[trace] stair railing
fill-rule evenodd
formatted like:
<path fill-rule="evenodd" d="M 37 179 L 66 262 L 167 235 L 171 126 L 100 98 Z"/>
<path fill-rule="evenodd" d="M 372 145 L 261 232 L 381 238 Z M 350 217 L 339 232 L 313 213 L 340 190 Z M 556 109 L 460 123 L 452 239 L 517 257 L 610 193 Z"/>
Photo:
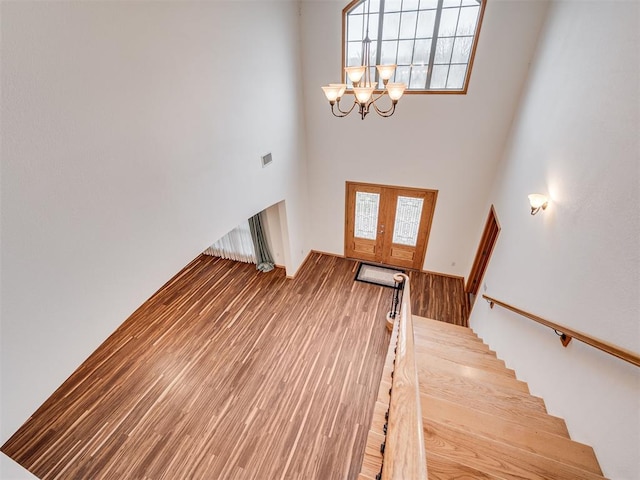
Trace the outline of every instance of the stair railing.
<path fill-rule="evenodd" d="M 543 318 L 520 309 L 504 302 L 483 294 L 483 298 L 488 301 L 491 308 L 493 308 L 494 304 L 518 314 L 552 329 L 558 334 L 563 345 L 566 347 L 573 338 L 637 366 L 640 366 L 640 355 L 634 352 L 622 348 L 578 331 L 550 321 Z"/>
<path fill-rule="evenodd" d="M 387 315 L 387 326 L 389 331 L 393 330 L 394 322 L 400 311 L 400 306 L 402 298 L 402 293 L 404 289 L 404 279 L 399 281 L 394 278 L 395 282 L 393 289 L 391 300 L 391 307 Z"/>
<path fill-rule="evenodd" d="M 398 318 L 398 332 L 389 409 L 387 418 L 385 443 L 380 447 L 383 454 L 383 463 L 380 479 L 385 480 L 427 480 L 427 471 L 420 397 L 415 357 L 413 323 L 411 310 L 409 277 L 404 274 L 395 274 L 394 279 L 404 285 Z"/>

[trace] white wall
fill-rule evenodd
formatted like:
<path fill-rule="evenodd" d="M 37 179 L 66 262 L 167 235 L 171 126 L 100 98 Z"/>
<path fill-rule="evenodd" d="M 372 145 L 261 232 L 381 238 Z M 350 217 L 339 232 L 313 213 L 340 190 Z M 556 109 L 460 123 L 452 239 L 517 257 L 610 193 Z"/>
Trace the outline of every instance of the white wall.
<path fill-rule="evenodd" d="M 296 2 L 2 2 L 2 307 L 1 355 L 2 367 L 2 443 L 93 350 L 149 296 L 200 252 L 242 220 L 284 198 L 287 205 L 288 240 L 287 271 L 293 274 L 309 249 L 306 240 L 306 166 L 300 83 L 299 12 Z M 5 457 L 0 478 L 13 478 L 17 475 Z M 274 164 L 261 169 L 260 156 L 273 151 Z"/>
<path fill-rule="evenodd" d="M 346 180 L 436 189 L 439 193 L 424 265 L 427 270 L 463 276 L 468 275 L 487 212 L 484 206 L 511 124 L 547 6 L 546 2 L 534 1 L 519 2 L 492 0 L 487 4 L 468 95 L 407 95 L 400 101 L 393 117 L 384 120 L 372 112 L 364 121 L 355 115 L 340 119 L 333 117 L 320 86 L 340 80 L 342 11 L 347 2 L 335 1 L 303 3 L 302 14 L 304 63 L 305 113 L 309 135 L 308 148 L 313 248 L 323 251 L 344 254 L 344 204 Z"/>
<path fill-rule="evenodd" d="M 543 317 L 640 353 L 640 149 L 639 2 L 559 1 L 551 6 L 526 92 L 490 199 L 495 205 L 502 230 L 484 281 L 488 294 Z M 640 479 L 640 369 L 574 341 L 565 350 L 553 332 L 499 308 L 490 309 L 481 299 L 474 306 L 470 324 L 531 388 L 533 394 L 544 397 L 550 413 L 565 418 L 573 439 L 593 445 L 606 476 L 619 480 Z M 547 211 L 530 217 L 526 194 L 535 192 L 548 193 L 552 199 Z"/>

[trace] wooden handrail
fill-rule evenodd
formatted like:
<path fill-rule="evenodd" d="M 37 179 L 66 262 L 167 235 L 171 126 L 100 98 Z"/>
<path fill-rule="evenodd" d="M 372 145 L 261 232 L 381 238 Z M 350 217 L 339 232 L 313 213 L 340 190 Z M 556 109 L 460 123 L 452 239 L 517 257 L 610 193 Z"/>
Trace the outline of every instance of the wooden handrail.
<path fill-rule="evenodd" d="M 636 353 L 598 339 L 583 333 L 555 323 L 488 296 L 483 294 L 482 297 L 490 303 L 492 309 L 495 304 L 548 327 L 558 332 L 562 333 L 566 340 L 563 341 L 563 345 L 567 345 L 572 338 L 573 338 L 637 366 L 640 366 L 640 356 Z"/>
<path fill-rule="evenodd" d="M 404 281 L 404 288 L 398 324 L 398 335 L 387 431 L 385 443 L 382 480 L 427 480 L 427 471 L 420 397 L 415 357 L 413 325 L 410 301 L 409 277 L 404 274 L 395 274 L 396 281 Z"/>

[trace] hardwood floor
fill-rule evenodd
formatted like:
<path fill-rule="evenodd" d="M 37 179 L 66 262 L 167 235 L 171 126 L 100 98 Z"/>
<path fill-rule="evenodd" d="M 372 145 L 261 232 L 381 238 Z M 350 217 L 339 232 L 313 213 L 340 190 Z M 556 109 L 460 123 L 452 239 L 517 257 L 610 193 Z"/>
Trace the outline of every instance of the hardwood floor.
<path fill-rule="evenodd" d="M 384 319 L 390 303 L 390 289 L 353 281 L 357 262 L 313 252 L 294 280 L 288 280 L 280 269 L 268 274 L 257 273 L 254 266 L 203 256 L 197 258 L 143 305 L 113 333 L 1 448 L 3 452 L 42 479 L 356 479 L 362 462 L 367 434 L 389 341 Z"/>
<path fill-rule="evenodd" d="M 464 291 L 464 282 L 462 278 L 450 277 L 427 272 L 408 271 L 411 283 L 412 312 L 415 315 L 467 327 L 470 308 L 467 296 Z"/>

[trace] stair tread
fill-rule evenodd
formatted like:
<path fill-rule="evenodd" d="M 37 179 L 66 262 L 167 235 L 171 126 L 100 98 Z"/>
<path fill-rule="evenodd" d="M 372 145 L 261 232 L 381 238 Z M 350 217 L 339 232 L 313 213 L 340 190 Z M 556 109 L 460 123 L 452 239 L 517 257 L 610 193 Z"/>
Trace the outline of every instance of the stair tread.
<path fill-rule="evenodd" d="M 479 480 L 536 479 L 574 479 L 592 480 L 604 478 L 592 447 L 570 440 L 564 419 L 547 414 L 543 399 L 531 395 L 527 384 L 517 379 L 515 374 L 471 329 L 413 315 L 414 325 L 414 336 L 427 458 L 428 477 L 432 480 L 471 479 Z M 384 440 L 385 414 L 389 405 L 397 327 L 397 321 L 393 329 L 372 418 L 359 480 L 373 480 L 380 471 L 382 460 L 380 445 Z"/>
<path fill-rule="evenodd" d="M 472 434 L 432 421 L 426 421 L 424 426 L 425 434 L 425 447 L 428 457 L 431 451 L 449 458 L 461 464 L 507 479 L 526 479 L 535 480 L 551 478 L 558 480 L 579 478 L 583 480 L 589 480 L 602 479 L 602 476 L 555 460 Z"/>
<path fill-rule="evenodd" d="M 534 428 L 540 429 L 544 431 L 569 438 L 568 430 L 563 419 L 544 413 L 533 411 L 502 403 L 492 403 L 490 399 L 486 401 L 482 401 L 466 398 L 462 398 L 453 391 L 426 392 L 421 388 L 421 401 L 423 404 L 428 396 L 471 407 L 479 411 L 511 420 L 518 423 L 525 424 L 524 422 Z"/>
<path fill-rule="evenodd" d="M 473 355 L 474 354 L 481 356 L 488 356 L 500 361 L 495 352 L 489 349 L 487 345 L 483 343 L 474 344 L 474 342 L 462 341 L 460 339 L 454 340 L 444 339 L 441 337 L 435 337 L 429 336 L 422 337 L 416 336 L 414 339 L 414 344 L 416 348 L 426 350 L 445 351 L 454 349 L 456 352 Z"/>
<path fill-rule="evenodd" d="M 491 384 L 473 379 L 450 374 L 430 368 L 418 367 L 418 379 L 421 391 L 434 395 L 445 389 L 454 392 L 462 398 L 471 400 L 478 397 L 486 401 L 490 395 L 490 401 L 520 408 L 529 408 L 538 412 L 547 413 L 543 399 L 515 389 L 500 385 Z"/>
<path fill-rule="evenodd" d="M 518 386 L 520 385 L 512 380 L 513 383 L 503 382 L 504 383 L 490 382 L 472 377 L 462 375 L 435 367 L 425 367 L 421 365 L 417 367 L 418 380 L 420 391 L 435 395 L 443 389 L 458 393 L 463 398 L 472 399 L 479 395 L 483 401 L 487 401 L 487 396 L 491 394 L 496 402 L 508 402 L 517 405 L 530 407 L 537 411 L 547 413 L 543 398 L 532 395 Z M 381 381 L 392 386 L 391 367 L 385 367 Z M 497 376 L 499 378 L 510 378 Z"/>
<path fill-rule="evenodd" d="M 446 372 L 451 375 L 457 375 L 465 378 L 469 378 L 498 386 L 502 386 L 526 393 L 529 393 L 528 385 L 525 383 L 509 375 L 496 375 L 491 372 L 484 369 L 465 365 L 433 355 L 424 354 L 415 359 L 418 369 L 425 368 Z"/>
<path fill-rule="evenodd" d="M 358 476 L 357 479 L 358 480 L 375 480 L 375 477 L 371 477 L 361 472 Z"/>
<path fill-rule="evenodd" d="M 481 412 L 472 408 L 432 397 L 427 397 L 423 403 L 423 417 L 464 431 L 470 434 L 475 434 L 481 436 L 560 461 L 565 462 L 596 474 L 602 474 L 601 470 L 594 452 L 590 446 L 573 441 L 566 437 L 543 431 L 511 420 Z"/>
<path fill-rule="evenodd" d="M 475 353 L 489 355 L 497 358 L 496 353 L 489 348 L 485 343 L 478 341 L 455 338 L 450 338 L 437 335 L 424 335 L 426 336 L 414 335 L 414 341 L 416 346 L 431 348 L 441 346 L 445 348 L 454 346 L 458 349 L 472 353 Z"/>
<path fill-rule="evenodd" d="M 492 475 L 459 463 L 447 457 L 441 456 L 434 452 L 428 452 L 427 468 L 429 480 L 498 480 L 502 477 Z"/>
<path fill-rule="evenodd" d="M 434 329 L 414 328 L 414 336 L 417 338 L 436 338 L 454 341 L 466 342 L 473 345 L 483 345 L 487 348 L 489 347 L 475 333 L 471 334 L 462 334 L 456 331 L 450 331 L 438 329 Z"/>
<path fill-rule="evenodd" d="M 382 464 L 383 457 L 380 451 L 380 446 L 384 441 L 384 435 L 374 432 L 370 430 L 368 433 L 361 471 L 365 475 L 374 478 L 380 471 Z"/>
<path fill-rule="evenodd" d="M 444 331 L 457 332 L 462 335 L 476 335 L 474 331 L 468 327 L 461 326 L 424 317 L 416 315 L 412 315 L 413 322 L 414 326 L 414 330 L 419 329 L 439 329 Z"/>
<path fill-rule="evenodd" d="M 498 374 L 515 378 L 515 372 L 505 366 L 503 361 L 491 356 L 466 352 L 455 349 L 447 349 L 441 346 L 431 345 L 427 347 L 416 344 L 415 348 L 416 358 L 416 362 L 420 362 L 421 358 L 424 354 L 437 356 L 462 365 L 470 366 L 477 368 L 494 371 Z"/>
<path fill-rule="evenodd" d="M 370 430 L 373 432 L 382 434 L 384 425 L 386 422 L 385 415 L 390 405 L 377 401 L 376 401 L 370 427 Z"/>

